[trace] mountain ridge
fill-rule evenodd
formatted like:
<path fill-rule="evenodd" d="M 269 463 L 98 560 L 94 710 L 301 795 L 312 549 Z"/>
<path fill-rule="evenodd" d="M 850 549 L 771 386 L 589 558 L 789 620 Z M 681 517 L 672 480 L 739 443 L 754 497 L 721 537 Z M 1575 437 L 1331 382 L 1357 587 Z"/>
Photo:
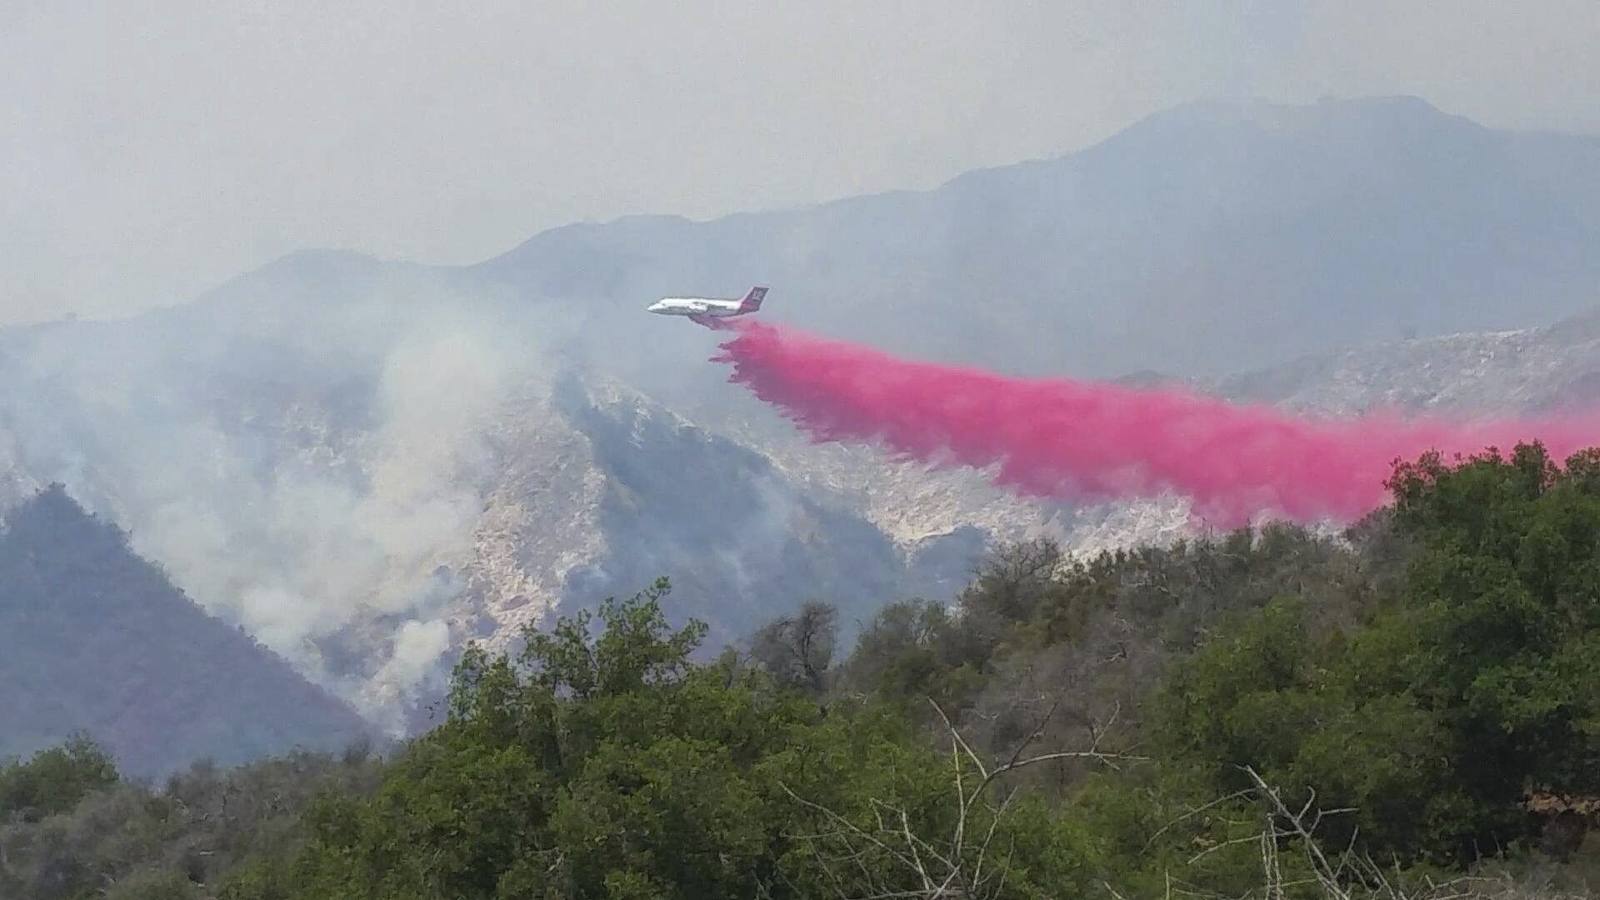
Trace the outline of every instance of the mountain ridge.
<path fill-rule="evenodd" d="M 1600 233 L 1600 204 L 1573 212 L 1548 195 L 1563 180 L 1600 198 L 1600 138 L 1553 139 L 1485 129 L 1404 100 L 1227 113 L 1228 107 L 1184 109 L 1076 154 L 963 175 L 940 187 L 697 222 L 653 215 L 553 229 L 474 267 L 430 267 L 335 251 L 303 251 L 252 271 L 188 304 L 130 319 L 0 331 L 0 501 L 12 503 L 57 480 L 90 509 L 132 531 L 135 551 L 161 564 L 206 611 L 240 626 L 383 726 L 401 730 L 467 639 L 507 643 L 550 614 L 674 575 L 683 609 L 710 619 L 720 640 L 808 599 L 840 600 L 850 614 L 913 591 L 944 600 L 989 540 L 1051 536 L 1080 551 L 1180 537 L 1188 526 L 1182 498 L 1089 507 L 1020 499 L 992 485 L 984 472 L 904 464 L 871 447 L 815 446 L 708 363 L 716 336 L 642 313 L 659 292 L 775 287 L 762 317 L 934 361 L 970 363 L 1016 374 L 1115 375 L 1134 385 L 1180 384 L 1289 408 L 1358 409 L 1398 384 L 1411 392 L 1396 401 L 1467 410 L 1474 400 L 1514 407 L 1581 400 L 1600 359 L 1582 340 L 1481 339 L 1347 349 L 1407 332 L 1459 331 L 1487 309 L 1453 302 L 1453 286 L 1472 282 L 1535 325 L 1595 303 L 1600 259 L 1572 249 Z M 1440 156 L 1439 146 L 1465 148 L 1415 190 L 1405 187 L 1417 160 Z M 1284 137 L 1234 115 L 1322 122 L 1316 141 L 1292 121 Z M 1535 258 L 1549 233 L 1566 261 L 1551 268 Z M 713 495 L 727 520 L 702 523 L 696 501 Z M 1473 258 L 1439 255 L 1466 236 Z M 1376 365 L 1387 383 L 1354 376 Z M 1493 378 L 1522 386 L 1493 395 Z M 1533 166 L 1539 177 L 1495 178 Z M 1553 324 L 1551 336 L 1590 325 Z"/>
<path fill-rule="evenodd" d="M 204 756 L 226 765 L 300 747 L 333 750 L 371 734 L 353 710 L 303 680 L 286 662 L 234 628 L 207 615 L 167 581 L 163 572 L 128 551 L 124 535 L 114 526 L 86 515 L 59 485 L 52 485 L 11 512 L 0 542 L 0 670 L 0 757 L 27 754 L 83 730 L 106 745 L 127 773 L 164 775 Z"/>
<path fill-rule="evenodd" d="M 1550 184 L 1538 160 L 1571 155 L 1559 177 L 1582 170 L 1580 197 L 1600 196 L 1600 139 L 1493 130 L 1405 99 L 1335 101 L 1309 106 L 1208 104 L 1158 113 L 1095 145 L 1071 154 L 966 173 L 930 190 L 887 192 L 803 207 L 697 221 L 643 216 L 547 231 L 466 271 L 547 294 L 617 302 L 661 290 L 735 291 L 753 280 L 775 285 L 774 318 L 938 360 L 1102 376 L 1177 363 L 1189 374 L 1281 362 L 1299 355 L 1415 332 L 1426 334 L 1501 326 L 1495 299 L 1519 298 L 1523 312 L 1551 321 L 1590 302 L 1600 267 L 1588 249 L 1600 229 L 1594 213 Z M 1030 335 L 1059 334 L 1060 347 L 1045 354 L 1028 348 Z M 915 335 L 898 326 L 909 315 L 924 320 Z M 1264 128 L 1266 120 L 1290 122 L 1294 127 Z"/>

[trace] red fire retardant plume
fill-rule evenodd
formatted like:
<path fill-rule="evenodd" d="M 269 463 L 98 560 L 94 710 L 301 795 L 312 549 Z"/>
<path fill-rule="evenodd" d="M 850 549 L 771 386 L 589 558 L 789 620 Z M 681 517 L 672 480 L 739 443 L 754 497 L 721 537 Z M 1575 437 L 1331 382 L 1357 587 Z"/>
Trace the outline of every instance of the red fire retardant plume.
<path fill-rule="evenodd" d="M 907 361 L 873 349 L 756 323 L 736 323 L 715 361 L 732 364 L 731 379 L 781 410 L 816 442 L 881 442 L 897 454 L 935 465 L 998 466 L 997 482 L 1025 494 L 1064 499 L 1148 498 L 1171 490 L 1192 498 L 1194 513 L 1227 528 L 1267 514 L 1302 521 L 1352 521 L 1385 501 L 1384 482 L 1397 459 L 1414 459 L 1430 449 L 1450 455 L 1538 440 L 1560 456 L 1592 444 L 1600 434 L 1600 416 L 1464 422 L 1377 415 L 1351 419 L 1296 418 L 1265 406 L 1240 406 L 1182 391 L 1136 389 L 1090 381 L 1010 378 L 975 369 Z"/>

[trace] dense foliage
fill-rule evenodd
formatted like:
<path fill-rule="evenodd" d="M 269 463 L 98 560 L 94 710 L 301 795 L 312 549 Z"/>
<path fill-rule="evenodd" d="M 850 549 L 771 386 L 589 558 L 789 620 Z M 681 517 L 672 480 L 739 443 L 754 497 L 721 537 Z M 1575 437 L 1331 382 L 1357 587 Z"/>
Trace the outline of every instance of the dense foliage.
<path fill-rule="evenodd" d="M 1391 856 L 1466 861 L 1488 849 L 1523 842 L 1537 823 L 1520 804 L 1532 792 L 1591 797 L 1600 794 L 1600 454 L 1579 454 L 1560 470 L 1539 447 L 1528 446 L 1505 458 L 1493 453 L 1450 467 L 1435 456 L 1399 467 L 1393 479 L 1393 526 L 1416 541 L 1405 582 L 1351 629 L 1319 628 L 1306 598 L 1287 595 L 1245 620 L 1181 668 L 1164 690 L 1163 747 L 1171 757 L 1207 765 L 1218 788 L 1246 786 L 1236 766 L 1248 763 L 1273 782 L 1318 790 L 1321 804 L 1355 809 L 1334 827 Z"/>
<path fill-rule="evenodd" d="M 550 634 L 534 633 L 516 659 L 469 653 L 458 669 L 448 722 L 414 744 L 389 770 L 381 788 L 369 798 L 331 798 L 310 812 L 310 845 L 297 857 L 264 862 L 242 873 L 226 894 L 238 898 L 325 896 L 356 897 L 809 897 L 836 890 L 866 895 L 917 889 L 923 876 L 884 848 L 852 840 L 853 829 L 867 834 L 886 803 L 918 833 L 949 829 L 946 764 L 898 719 L 867 707 L 825 710 L 799 693 L 774 689 L 770 677 L 729 660 L 701 667 L 688 662 L 703 630 L 697 623 L 671 631 L 661 613 L 665 582 L 628 601 L 602 605 L 600 634 L 592 635 L 588 615 L 561 621 Z M 1008 896 L 1037 895 L 1036 885 L 1018 868 L 1005 890 Z M 834 861 L 847 852 L 860 864 L 841 867 Z M 1002 867 L 1012 851 L 995 849 Z"/>
<path fill-rule="evenodd" d="M 528 634 L 517 654 L 466 653 L 455 674 L 447 721 L 386 761 L 299 756 L 225 772 L 199 768 L 157 791 L 116 781 L 110 761 L 83 740 L 0 770 L 0 894 L 39 897 L 415 898 L 706 897 L 1414 896 L 1488 864 L 1552 872 L 1580 886 L 1597 855 L 1582 848 L 1600 780 L 1600 457 L 1583 453 L 1559 466 L 1536 446 L 1449 462 L 1431 456 L 1395 469 L 1392 505 L 1339 537 L 1281 525 L 1077 560 L 1045 541 L 997 548 L 955 604 L 893 603 L 865 625 L 851 654 L 837 653 L 838 613 L 819 601 L 778 619 L 711 662 L 696 662 L 703 625 L 669 626 L 667 583 Z M 217 796 L 245 805 L 227 827 L 216 822 Z"/>
<path fill-rule="evenodd" d="M 202 762 L 155 788 L 140 782 L 119 782 L 108 758 L 88 742 L 76 738 L 65 747 L 48 750 L 0 769 L 0 898 L 110 898 L 114 900 L 178 900 L 208 896 L 209 889 L 249 859 L 292 853 L 304 843 L 302 814 L 314 797 L 324 794 L 363 795 L 373 790 L 382 764 L 355 745 L 341 757 L 296 753 L 227 770 Z"/>

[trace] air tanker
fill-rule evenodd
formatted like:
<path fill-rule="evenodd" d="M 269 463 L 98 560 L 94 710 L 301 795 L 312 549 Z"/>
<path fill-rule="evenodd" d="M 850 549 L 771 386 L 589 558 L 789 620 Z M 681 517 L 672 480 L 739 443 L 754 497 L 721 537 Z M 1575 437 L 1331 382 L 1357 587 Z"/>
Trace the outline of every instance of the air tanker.
<path fill-rule="evenodd" d="M 729 318 L 757 312 L 769 288 L 762 286 L 752 288 L 742 299 L 732 298 L 666 297 L 647 307 L 647 311 L 659 314 L 685 316 L 698 324 L 710 327 L 716 327 L 718 319 Z"/>

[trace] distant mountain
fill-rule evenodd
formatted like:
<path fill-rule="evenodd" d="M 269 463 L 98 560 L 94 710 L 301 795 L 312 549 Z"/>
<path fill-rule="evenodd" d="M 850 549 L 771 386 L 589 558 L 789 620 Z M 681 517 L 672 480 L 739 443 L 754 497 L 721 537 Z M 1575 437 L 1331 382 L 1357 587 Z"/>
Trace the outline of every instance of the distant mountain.
<path fill-rule="evenodd" d="M 337 749 L 369 731 L 351 709 L 305 681 L 283 661 L 234 628 L 208 616 L 168 582 L 161 570 L 130 553 L 124 535 L 114 526 L 88 515 L 55 485 L 13 510 L 0 539 L 0 757 L 27 754 L 82 729 L 109 748 L 127 773 L 158 776 L 205 756 L 225 765 L 299 747 Z"/>
<path fill-rule="evenodd" d="M 1599 309 L 1546 326 L 1485 333 L 1465 333 L 1382 343 L 1338 353 L 1315 355 L 1278 366 L 1218 379 L 1209 386 L 1218 393 L 1241 402 L 1269 403 L 1291 409 L 1340 414 L 1357 414 L 1375 409 L 1467 415 L 1592 411 L 1600 406 L 1600 313 Z"/>
<path fill-rule="evenodd" d="M 990 365 L 1021 373 L 1113 376 L 1147 367 L 1176 375 L 1220 374 L 1381 340 L 1547 324 L 1600 300 L 1600 138 L 1498 131 L 1446 114 L 1415 98 L 1382 98 L 1297 105 L 1199 103 L 1153 116 L 1100 144 L 1066 156 L 966 174 L 933 191 L 860 197 L 806 209 L 739 215 L 707 222 L 648 217 L 555 229 L 469 271 L 532 297 L 623 312 L 612 331 L 650 328 L 636 312 L 647 301 L 668 290 L 734 292 L 757 281 L 774 286 L 764 315 L 918 356 Z"/>
<path fill-rule="evenodd" d="M 411 298 L 383 276 L 337 305 L 303 304 L 290 266 L 256 276 L 231 297 L 124 323 L 81 323 L 0 336 L 0 375 L 34 388 L 0 395 L 0 457 L 13 503 L 50 480 L 62 480 L 89 507 L 128 525 L 134 549 L 161 562 L 208 611 L 243 628 L 389 730 L 402 730 L 425 715 L 457 650 L 469 639 L 507 648 L 525 624 L 639 589 L 664 574 L 675 582 L 671 614 L 708 621 L 713 651 L 808 598 L 838 603 L 848 630 L 887 600 L 911 596 L 950 597 L 998 528 L 1040 526 L 1052 515 L 991 488 L 975 472 L 928 475 L 855 448 L 813 452 L 779 422 L 739 416 L 760 406 L 731 404 L 706 426 L 602 370 L 562 361 L 530 311 L 481 299 Z"/>
<path fill-rule="evenodd" d="M 1447 333 L 1547 326 L 1600 300 L 1600 139 L 1489 130 L 1407 98 L 1287 106 L 1198 103 L 1152 117 L 1102 144 L 1068 156 L 973 173 L 936 188 L 700 222 L 654 216 L 553 229 L 482 265 L 440 269 L 323 250 L 293 254 L 188 303 L 125 321 L 60 323 L 0 333 L 0 505 L 15 504 L 57 480 L 88 508 L 129 528 L 131 544 L 218 619 L 243 628 L 305 675 L 392 731 L 425 714 L 455 653 L 470 638 L 509 647 L 522 626 L 666 575 L 678 585 L 669 609 L 711 621 L 715 645 L 809 598 L 840 602 L 847 622 L 910 593 L 947 598 L 991 539 L 1051 534 L 1082 550 L 1174 536 L 1186 523 L 1181 502 L 1082 508 L 1020 500 L 992 487 L 980 471 L 935 471 L 889 459 L 872 447 L 811 446 L 708 362 L 715 335 L 641 310 L 667 291 L 738 292 L 759 281 L 774 288 L 762 316 L 924 358 L 979 364 L 1014 373 L 1124 376 L 1127 384 L 1198 383 L 1238 398 L 1349 410 L 1380 402 L 1552 404 L 1584 401 L 1600 376 L 1585 373 L 1583 340 L 1557 347 L 1572 328 L 1451 339 Z"/>

